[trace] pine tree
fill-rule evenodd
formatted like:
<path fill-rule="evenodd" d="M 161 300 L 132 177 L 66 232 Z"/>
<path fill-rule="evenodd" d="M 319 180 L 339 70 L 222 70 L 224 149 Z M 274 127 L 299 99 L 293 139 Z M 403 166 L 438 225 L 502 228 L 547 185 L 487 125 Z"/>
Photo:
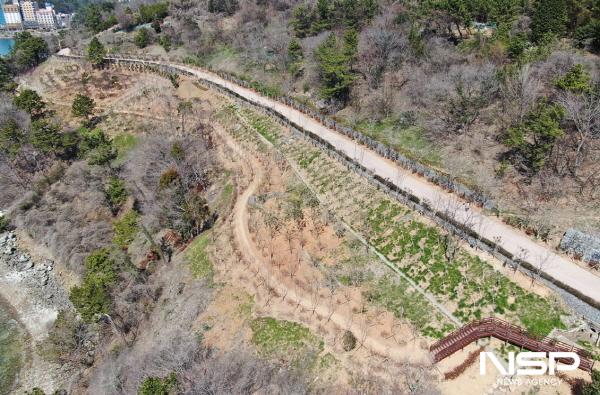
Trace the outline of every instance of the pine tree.
<path fill-rule="evenodd" d="M 321 80 L 323 84 L 321 91 L 322 96 L 327 99 L 334 98 L 344 102 L 348 99 L 351 85 L 355 78 L 355 76 L 351 69 L 351 58 L 350 58 L 352 46 L 351 40 L 345 43 L 341 43 L 333 33 L 315 50 L 315 56 L 319 63 Z"/>
<path fill-rule="evenodd" d="M 45 103 L 37 92 L 33 90 L 29 89 L 24 89 L 14 98 L 14 102 L 16 106 L 29 114 L 34 118 L 40 116 L 44 113 L 45 109 Z"/>
<path fill-rule="evenodd" d="M 552 34 L 558 37 L 562 37 L 566 31 L 567 15 L 567 10 L 565 0 L 540 0 L 535 10 L 532 20 L 532 38 L 534 42 L 539 42 L 548 34 Z"/>
<path fill-rule="evenodd" d="M 101 65 L 104 61 L 104 57 L 106 56 L 106 51 L 104 47 L 96 37 L 94 37 L 87 48 L 87 52 L 86 57 L 87 59 L 92 65 L 97 66 Z"/>
<path fill-rule="evenodd" d="M 530 112 L 522 123 L 509 129 L 505 143 L 508 147 L 513 148 L 513 153 L 519 157 L 527 168 L 533 172 L 537 172 L 544 166 L 546 158 L 551 151 L 557 139 L 565 135 L 559 124 L 564 116 L 564 110 L 560 105 L 550 104 L 543 100 L 538 103 L 535 109 Z"/>
<path fill-rule="evenodd" d="M 74 116 L 87 118 L 86 120 L 92 115 L 95 105 L 94 100 L 82 94 L 78 94 L 74 99 L 72 105 L 72 113 Z"/>
<path fill-rule="evenodd" d="M 142 29 L 139 29 L 134 38 L 134 42 L 138 48 L 143 48 L 147 46 L 149 44 L 150 40 L 150 35 L 148 29 L 144 28 L 140 28 Z"/>
<path fill-rule="evenodd" d="M 292 17 L 291 24 L 293 26 L 296 37 L 302 38 L 310 34 L 312 25 L 314 20 L 314 14 L 313 10 L 306 5 L 302 4 L 294 9 Z"/>
<path fill-rule="evenodd" d="M 290 42 L 288 46 L 288 53 L 287 51 L 288 59 L 288 69 L 293 76 L 296 77 L 302 74 L 303 49 L 298 40 L 294 38 Z"/>
<path fill-rule="evenodd" d="M 13 80 L 13 75 L 10 69 L 9 65 L 4 59 L 0 57 L 0 91 L 11 92 L 16 88 L 16 84 Z"/>

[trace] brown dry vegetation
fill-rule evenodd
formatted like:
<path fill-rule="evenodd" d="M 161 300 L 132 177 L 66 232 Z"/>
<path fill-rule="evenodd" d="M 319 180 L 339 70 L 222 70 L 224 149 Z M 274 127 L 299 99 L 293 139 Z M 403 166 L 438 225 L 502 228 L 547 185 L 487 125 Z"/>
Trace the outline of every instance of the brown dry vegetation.
<path fill-rule="evenodd" d="M 360 287 L 337 286 L 328 281 L 322 269 L 357 254 L 373 260 L 362 249 L 349 249 L 347 236 L 337 230 L 333 221 L 313 202 L 309 210 L 305 205 L 302 185 L 280 158 L 232 140 L 211 115 L 223 100 L 199 87 L 183 82 L 178 91 L 168 85 L 161 90 L 161 96 L 137 93 L 164 83 L 159 77 L 127 75 L 115 72 L 116 79 L 127 79 L 127 85 L 113 85 L 102 95 L 92 88 L 86 91 L 98 104 L 98 125 L 114 137 L 125 131 L 137 138 L 121 152 L 113 168 L 103 168 L 80 161 L 72 164 L 42 191 L 32 206 L 22 209 L 17 226 L 26 230 L 35 242 L 43 244 L 71 271 L 82 275 L 82 261 L 93 249 L 111 244 L 114 223 L 134 206 L 146 230 L 139 232 L 130 246 L 119 254 L 124 269 L 149 245 L 144 232 L 159 233 L 166 223 L 162 215 L 167 201 L 155 190 L 163 171 L 175 167 L 184 183 L 199 186 L 216 216 L 216 224 L 192 243 L 187 250 L 175 249 L 171 263 L 166 259 L 131 267 L 118 274 L 119 288 L 112 291 L 110 313 L 98 323 L 84 327 L 78 342 L 90 341 L 96 345 L 92 358 L 79 344 L 73 349 L 65 342 L 59 356 L 83 365 L 75 387 L 90 393 L 132 393 L 147 376 L 163 377 L 175 371 L 184 392 L 211 391 L 233 393 L 262 389 L 278 393 L 321 391 L 343 392 L 351 388 L 377 393 L 397 391 L 411 380 L 422 379 L 418 388 L 434 388 L 435 379 L 427 373 L 425 343 L 414 334 L 409 325 L 378 308 L 367 307 Z M 258 317 L 274 317 L 281 322 L 297 323 L 322 344 L 318 350 L 298 349 L 291 359 L 273 358 L 262 353 L 250 333 Z M 63 102 L 72 98 L 67 92 L 78 91 L 80 74 L 88 73 L 91 81 L 108 78 L 104 72 L 81 68 L 71 70 L 63 64 L 50 62 L 40 73 L 28 76 L 27 85 L 40 88 L 40 79 L 51 80 L 70 71 L 77 77 L 63 79 L 62 90 L 41 89 L 50 108 L 75 125 Z M 151 121 L 138 115 L 153 106 L 161 107 L 161 100 L 177 102 L 183 98 L 193 101 L 193 115 L 183 129 L 177 116 L 172 124 L 165 113 Z M 105 181 L 112 174 L 124 179 L 132 198 L 116 213 L 104 198 Z M 253 231 L 252 246 L 259 259 L 253 260 L 236 240 L 236 214 L 248 215 Z M 271 234 L 263 224 L 260 211 L 274 215 L 295 233 L 289 240 L 277 232 Z M 341 337 L 348 328 L 356 333 L 357 348 L 348 354 L 341 346 Z M 255 182 L 255 202 L 271 195 L 258 206 L 248 207 L 240 194 Z M 184 142 L 185 162 L 168 159 L 173 142 Z M 202 251 L 195 248 L 200 241 L 207 240 L 208 271 L 197 271 Z M 301 205 L 299 215 L 307 220 L 287 220 L 285 207 L 294 205 Z M 54 327 L 55 339 L 69 339 L 71 326 Z M 116 133 L 121 123 L 113 125 L 122 111 L 129 117 L 128 128 Z M 247 148 L 253 155 L 239 155 Z M 416 359 L 409 361 L 403 355 L 413 355 Z M 104 117 L 111 110 L 116 116 Z"/>
<path fill-rule="evenodd" d="M 319 157 L 291 152 L 296 168 L 265 140 L 282 138 L 261 127 L 253 113 L 234 109 L 227 100 L 184 79 L 177 90 L 156 76 L 73 68 L 75 76 L 89 72 L 91 80 L 116 77 L 128 81 L 127 85 L 113 85 L 102 98 L 93 88 L 87 91 L 100 104 L 98 125 L 114 136 L 127 133 L 138 138 L 123 149 L 114 170 L 125 180 L 133 198 L 115 215 L 103 199 L 92 197 L 104 188 L 93 183 L 77 190 L 85 204 L 75 205 L 69 216 L 76 225 L 53 228 L 52 223 L 77 198 L 68 187 L 101 170 L 80 161 L 70 166 L 63 177 L 51 186 L 34 209 L 37 216 L 25 214 L 22 225 L 37 242 L 51 241 L 50 249 L 72 265 L 68 268 L 80 271 L 83 255 L 70 254 L 68 247 L 89 242 L 110 244 L 113 222 L 132 206 L 141 212 L 141 223 L 153 234 L 162 232 L 168 223 L 162 213 L 170 199 L 156 191 L 163 173 L 174 168 L 187 185 L 196 185 L 208 201 L 216 221 L 187 247 L 174 248 L 172 258 L 143 263 L 138 269 L 119 274 L 122 287 L 113 292 L 110 318 L 88 329 L 100 333 L 93 364 L 82 369 L 77 388 L 94 393 L 132 393 L 147 376 L 163 377 L 175 371 L 186 394 L 202 391 L 237 393 L 249 388 L 277 393 L 314 392 L 436 393 L 439 375 L 433 371 L 426 350 L 432 334 L 448 330 L 448 320 L 408 285 L 393 274 L 340 223 L 342 217 L 367 236 L 369 229 L 353 222 L 366 208 L 368 188 L 341 204 L 332 188 L 319 195 L 325 207 L 309 189 L 334 179 L 328 171 L 346 172 L 332 164 L 317 182 L 307 175 L 311 162 Z M 257 322 L 273 318 L 282 325 L 297 325 L 321 346 L 296 348 L 291 353 L 281 338 L 272 344 L 284 344 L 280 354 L 265 353 L 265 344 L 256 340 Z M 383 280 L 404 291 L 401 297 L 387 305 L 375 303 L 368 295 Z M 157 110 L 184 99 L 194 103 L 185 128 L 176 113 Z M 50 106 L 67 119 L 71 117 L 61 104 L 55 90 L 47 89 L 44 96 Z M 137 256 L 134 249 L 149 249 L 145 232 L 139 232 L 127 252 L 131 261 Z M 65 63 L 49 63 L 43 78 L 50 79 L 64 72 Z M 174 142 L 183 142 L 186 161 L 181 162 L 169 157 Z M 354 176 L 341 179 L 347 184 L 334 186 L 345 193 L 364 183 Z M 98 239 L 82 238 L 87 225 L 105 227 L 108 233 L 95 235 Z M 342 339 L 349 330 L 356 339 L 355 349 L 346 352 Z M 78 78 L 66 79 L 65 91 L 80 89 Z M 39 76 L 33 74 L 26 83 L 40 87 Z M 307 148 L 304 141 L 287 147 Z M 407 302 L 423 310 L 408 311 Z M 141 116 L 150 110 L 156 119 Z M 455 303 L 443 300 L 453 310 Z M 43 223 L 33 220 L 48 217 Z M 89 364 L 82 354 L 78 359 Z M 386 197 L 378 191 L 376 198 Z"/>
<path fill-rule="evenodd" d="M 156 44 L 140 50 L 133 45 L 133 32 L 103 33 L 100 38 L 113 51 L 151 53 L 174 59 L 190 57 L 201 64 L 259 81 L 272 90 L 293 96 L 413 158 L 439 168 L 470 186 L 482 191 L 496 202 L 505 216 L 524 223 L 543 234 L 548 228 L 554 245 L 566 228 L 575 227 L 593 233 L 598 231 L 598 139 L 595 132 L 587 133 L 583 151 L 577 148 L 581 138 L 573 119 L 582 113 L 582 106 L 567 105 L 568 98 L 555 85 L 555 80 L 563 76 L 575 63 L 583 65 L 594 81 L 598 81 L 598 57 L 587 52 L 574 50 L 567 41 L 558 41 L 550 45 L 530 48 L 531 58 L 520 64 L 511 57 L 506 36 L 472 35 L 463 41 L 453 37 L 443 26 L 453 21 L 442 12 L 434 12 L 421 19 L 415 15 L 418 2 L 377 2 L 380 8 L 372 20 L 361 21 L 359 30 L 358 53 L 352 67 L 355 71 L 348 102 L 323 101 L 319 92 L 322 83 L 314 51 L 329 34 L 328 29 L 299 39 L 302 48 L 301 75 L 295 76 L 289 71 L 291 62 L 287 47 L 294 36 L 292 22 L 294 8 L 305 2 L 291 1 L 254 2 L 241 0 L 229 15 L 207 11 L 207 3 L 172 2 L 161 36 L 169 36 L 173 46 L 169 53 Z M 541 170 L 534 175 L 512 156 L 504 143 L 507 130 L 522 120 L 541 97 L 562 104 L 569 109 L 561 126 L 566 132 L 551 149 Z M 506 35 L 511 38 L 530 34 L 532 5 L 528 4 L 511 22 Z M 342 26 L 334 26 L 330 31 L 341 36 Z"/>

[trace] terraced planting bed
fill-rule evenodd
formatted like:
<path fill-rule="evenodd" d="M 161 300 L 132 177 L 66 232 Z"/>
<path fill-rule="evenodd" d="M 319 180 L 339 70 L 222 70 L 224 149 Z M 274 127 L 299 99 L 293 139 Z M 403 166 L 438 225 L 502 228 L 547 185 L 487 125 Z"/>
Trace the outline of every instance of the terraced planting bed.
<path fill-rule="evenodd" d="M 546 299 L 525 289 L 448 235 L 425 218 L 398 202 L 306 140 L 288 131 L 267 116 L 246 109 L 241 112 L 259 131 L 294 163 L 321 201 L 326 203 L 328 209 L 362 235 L 375 248 L 397 266 L 404 274 L 446 306 L 461 321 L 466 322 L 483 317 L 494 315 L 523 326 L 533 334 L 541 336 L 546 335 L 555 327 L 564 327 L 559 317 L 565 312 L 555 299 Z M 447 322 L 434 328 L 421 321 L 418 303 L 408 306 L 402 300 L 411 300 L 415 295 L 406 295 L 406 285 L 399 283 L 396 275 L 388 274 L 372 281 L 365 293 L 369 301 L 393 312 L 400 318 L 409 318 L 425 336 L 439 337 L 451 330 L 454 326 Z M 410 313 L 413 307 L 419 314 Z"/>

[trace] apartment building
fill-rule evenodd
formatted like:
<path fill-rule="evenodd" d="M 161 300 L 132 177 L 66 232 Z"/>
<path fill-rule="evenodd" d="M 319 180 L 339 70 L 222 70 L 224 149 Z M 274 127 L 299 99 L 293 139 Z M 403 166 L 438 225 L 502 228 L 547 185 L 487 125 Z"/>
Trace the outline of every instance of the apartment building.
<path fill-rule="evenodd" d="M 23 23 L 24 27 L 37 27 L 38 23 L 37 19 L 38 5 L 36 1 L 25 0 L 20 2 L 21 11 L 23 19 Z"/>
<path fill-rule="evenodd" d="M 57 28 L 57 21 L 55 13 L 52 7 L 47 5 L 45 8 L 41 9 L 36 12 L 37 23 L 40 28 L 47 29 L 51 30 Z"/>
<path fill-rule="evenodd" d="M 5 23 L 5 29 L 21 29 L 23 26 L 23 19 L 20 11 L 19 4 L 14 4 L 4 4 L 2 7 L 4 15 Z"/>

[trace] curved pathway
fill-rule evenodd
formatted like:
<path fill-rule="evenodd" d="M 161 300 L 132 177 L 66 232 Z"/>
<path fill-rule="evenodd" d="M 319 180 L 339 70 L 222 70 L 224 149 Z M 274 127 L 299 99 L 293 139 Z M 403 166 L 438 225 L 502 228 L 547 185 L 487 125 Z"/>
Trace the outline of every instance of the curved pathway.
<path fill-rule="evenodd" d="M 366 327 L 356 320 L 349 319 L 355 315 L 350 311 L 345 312 L 338 309 L 332 309 L 320 300 L 316 304 L 313 298 L 305 293 L 300 291 L 296 288 L 290 288 L 267 269 L 270 265 L 254 243 L 248 227 L 248 201 L 256 192 L 262 180 L 265 171 L 259 161 L 250 154 L 243 152 L 237 144 L 223 132 L 221 136 L 225 142 L 244 162 L 248 169 L 252 169 L 253 178 L 248 186 L 237 198 L 233 211 L 233 228 L 235 240 L 238 247 L 247 260 L 258 270 L 260 274 L 267 282 L 268 286 L 280 295 L 285 295 L 303 309 L 307 311 L 313 311 L 317 316 L 326 317 L 337 327 L 351 331 L 358 337 L 362 334 L 361 346 L 374 353 L 398 362 L 409 362 L 430 365 L 429 353 L 415 344 L 399 347 L 377 335 L 373 328 Z"/>
<path fill-rule="evenodd" d="M 481 237 L 494 241 L 508 252 L 526 261 L 540 272 L 558 281 L 593 302 L 597 308 L 600 304 L 600 278 L 596 274 L 586 270 L 567 258 L 554 253 L 550 247 L 538 243 L 522 232 L 502 222 L 496 218 L 485 215 L 479 209 L 424 179 L 414 175 L 409 171 L 369 149 L 359 145 L 351 139 L 327 127 L 305 114 L 280 102 L 226 80 L 213 73 L 190 66 L 164 61 L 143 60 L 132 58 L 114 58 L 119 61 L 142 62 L 149 65 L 169 66 L 193 75 L 200 79 L 222 87 L 238 95 L 248 101 L 271 109 L 298 126 L 319 136 L 366 168 L 403 189 L 408 190 L 423 201 L 428 201 L 434 209 L 446 212 L 456 220 L 473 230 Z M 68 50 L 63 50 L 60 55 L 69 56 Z"/>

